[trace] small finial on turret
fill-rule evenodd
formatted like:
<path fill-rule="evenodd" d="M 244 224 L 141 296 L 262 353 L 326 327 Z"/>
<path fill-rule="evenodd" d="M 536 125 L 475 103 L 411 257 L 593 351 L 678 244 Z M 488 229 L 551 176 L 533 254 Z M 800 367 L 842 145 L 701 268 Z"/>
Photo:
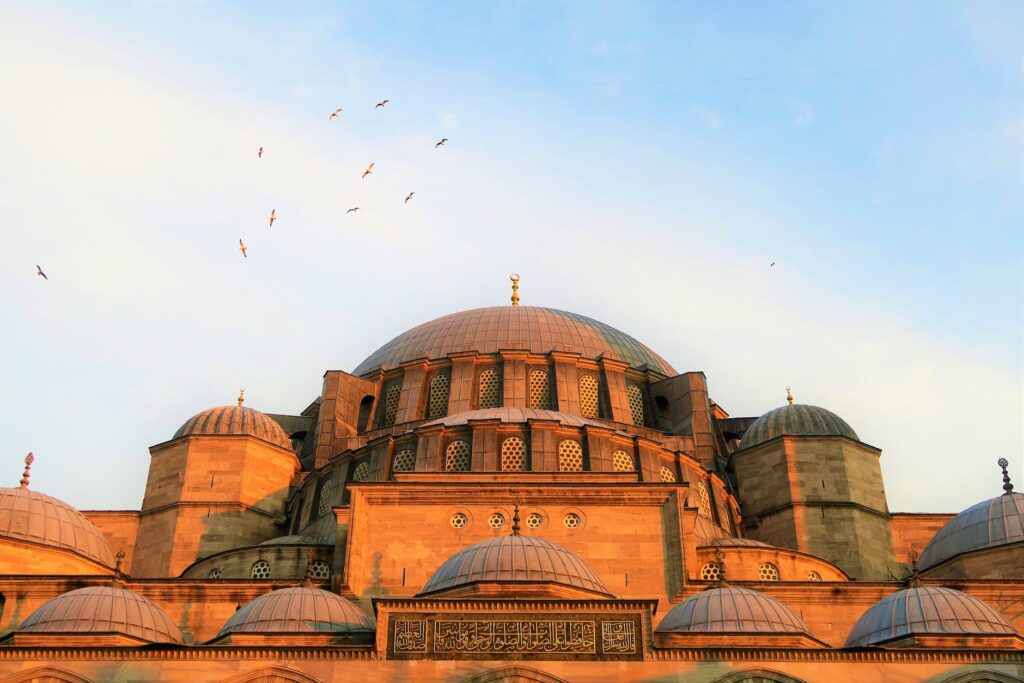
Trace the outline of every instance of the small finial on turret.
<path fill-rule="evenodd" d="M 920 587 L 921 584 L 918 565 L 918 555 L 915 549 L 911 548 L 909 552 L 909 557 L 911 565 L 911 573 L 907 580 L 908 587 L 913 588 Z"/>
<path fill-rule="evenodd" d="M 520 276 L 516 273 L 513 273 L 509 276 L 512 283 L 512 291 L 511 302 L 513 307 L 519 306 L 519 295 L 518 293 Z"/>
<path fill-rule="evenodd" d="M 1006 458 L 999 458 L 997 464 L 1002 468 L 1002 474 L 1004 495 L 1012 494 L 1013 488 L 1007 469 L 1009 464 Z"/>
<path fill-rule="evenodd" d="M 314 586 L 314 573 L 313 566 L 316 553 L 312 548 L 307 551 L 307 562 L 303 586 L 310 587 Z"/>
<path fill-rule="evenodd" d="M 237 399 L 237 404 L 240 408 L 243 405 L 244 401 L 244 395 L 245 389 L 244 387 L 240 389 L 240 393 Z"/>
<path fill-rule="evenodd" d="M 791 389 L 788 385 L 786 388 L 787 393 L 786 398 L 789 405 L 793 405 L 794 399 L 791 392 Z"/>
<path fill-rule="evenodd" d="M 34 455 L 31 451 L 26 457 L 24 461 L 25 462 L 25 466 L 22 477 L 20 481 L 20 488 L 28 488 L 30 476 L 30 468 L 35 459 Z"/>
<path fill-rule="evenodd" d="M 520 526 L 519 505 L 516 501 L 514 508 L 514 512 L 512 520 L 513 521 L 512 528 L 512 535 L 516 536 L 520 534 Z"/>
<path fill-rule="evenodd" d="M 727 585 L 726 577 L 725 558 L 723 551 L 720 548 L 715 550 L 715 559 L 719 567 L 718 587 L 723 587 Z"/>
<path fill-rule="evenodd" d="M 125 557 L 125 553 L 122 548 L 115 555 L 115 559 L 114 574 L 111 580 L 111 586 L 117 588 L 123 588 L 126 584 L 126 578 L 122 568 L 123 561 Z"/>

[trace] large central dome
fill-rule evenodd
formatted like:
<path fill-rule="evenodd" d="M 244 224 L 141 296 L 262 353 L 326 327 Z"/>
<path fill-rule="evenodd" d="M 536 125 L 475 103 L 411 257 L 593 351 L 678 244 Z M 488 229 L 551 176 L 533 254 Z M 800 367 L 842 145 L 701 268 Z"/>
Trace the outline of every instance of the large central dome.
<path fill-rule="evenodd" d="M 651 369 L 669 376 L 678 374 L 663 358 L 632 337 L 599 321 L 577 314 L 549 308 L 518 306 L 501 306 L 469 310 L 448 315 L 417 326 L 398 336 L 375 351 L 352 372 L 359 376 L 380 367 L 390 368 L 407 361 L 419 359 L 442 359 L 451 353 L 474 351 L 481 353 L 496 353 L 500 350 L 527 350 L 534 353 L 562 351 L 579 353 L 583 357 L 615 356 L 635 367 L 646 365 Z"/>

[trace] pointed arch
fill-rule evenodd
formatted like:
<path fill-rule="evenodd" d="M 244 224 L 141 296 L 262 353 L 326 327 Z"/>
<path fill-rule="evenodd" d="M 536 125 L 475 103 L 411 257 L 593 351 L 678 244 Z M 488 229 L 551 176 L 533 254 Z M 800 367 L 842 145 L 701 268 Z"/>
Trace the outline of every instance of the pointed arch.
<path fill-rule="evenodd" d="M 92 683 L 91 680 L 72 672 L 47 666 L 30 669 L 26 671 L 15 674 L 11 677 L 4 680 L 8 683 Z"/>
<path fill-rule="evenodd" d="M 542 671 L 521 666 L 507 666 L 476 674 L 464 679 L 461 683 L 567 683 L 565 680 Z"/>
<path fill-rule="evenodd" d="M 318 679 L 294 669 L 280 666 L 271 666 L 241 673 L 224 680 L 223 683 L 321 683 Z"/>
<path fill-rule="evenodd" d="M 1011 674 L 989 670 L 974 670 L 970 671 L 964 671 L 942 680 L 942 683 L 1024 683 L 1024 679 Z"/>
<path fill-rule="evenodd" d="M 738 671 L 735 671 L 715 679 L 712 683 L 807 683 L 802 680 L 781 672 L 760 668 Z"/>

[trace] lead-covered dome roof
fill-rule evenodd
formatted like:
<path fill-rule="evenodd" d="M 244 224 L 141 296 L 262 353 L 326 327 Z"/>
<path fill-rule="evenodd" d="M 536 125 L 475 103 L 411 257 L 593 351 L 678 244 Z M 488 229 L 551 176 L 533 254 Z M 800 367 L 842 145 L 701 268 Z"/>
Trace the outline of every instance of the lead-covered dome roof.
<path fill-rule="evenodd" d="M 249 435 L 291 450 L 292 446 L 289 437 L 278 423 L 268 416 L 259 411 L 239 405 L 210 408 L 195 415 L 187 421 L 178 429 L 173 438 L 194 435 L 224 435 L 228 436 Z"/>
<path fill-rule="evenodd" d="M 809 633 L 804 621 L 784 604 L 768 595 L 746 588 L 728 586 L 703 591 L 694 595 L 672 608 L 657 627 L 658 632 L 743 633 Z"/>
<path fill-rule="evenodd" d="M 590 565 L 566 548 L 543 538 L 515 534 L 489 539 L 464 548 L 444 562 L 423 587 L 421 595 L 477 582 L 555 583 L 609 595 L 611 595 Z"/>
<path fill-rule="evenodd" d="M 442 359 L 451 353 L 474 351 L 484 354 L 496 353 L 500 350 L 525 350 L 542 354 L 557 350 L 577 353 L 586 358 L 597 358 L 601 356 L 615 356 L 635 367 L 646 366 L 665 375 L 673 376 L 677 373 L 666 361 L 649 348 L 632 337 L 608 325 L 588 317 L 556 309 L 522 306 L 502 306 L 468 310 L 444 316 L 417 326 L 396 337 L 375 351 L 352 372 L 356 375 L 362 375 L 379 367 L 390 368 L 407 361 L 419 359 Z"/>
<path fill-rule="evenodd" d="M 36 633 L 68 633 L 119 634 L 154 643 L 182 643 L 182 637 L 179 629 L 165 611 L 144 596 L 122 588 L 109 586 L 83 588 L 64 593 L 45 603 L 25 619 L 17 631 Z"/>
<path fill-rule="evenodd" d="M 918 560 L 920 570 L 926 570 L 962 553 L 1014 543 L 1024 542 L 1024 494 L 1009 492 L 970 507 L 958 514 L 941 528 L 930 541 Z"/>
<path fill-rule="evenodd" d="M 740 448 L 746 449 L 783 435 L 794 436 L 843 436 L 859 441 L 857 434 L 843 419 L 826 409 L 817 406 L 801 404 L 790 404 L 775 409 L 766 413 L 753 422 L 741 437 Z"/>
<path fill-rule="evenodd" d="M 218 637 L 231 633 L 372 633 L 375 629 L 373 622 L 362 610 L 348 600 L 336 594 L 314 587 L 304 586 L 276 590 L 261 596 L 243 606 L 233 614 L 218 633 Z"/>
<path fill-rule="evenodd" d="M 882 599 L 867 610 L 855 624 L 846 642 L 846 647 L 862 647 L 880 644 L 911 635 L 965 635 L 1015 634 L 1014 630 L 1004 617 L 980 599 L 956 590 L 940 587 L 914 587 L 899 591 Z"/>
<path fill-rule="evenodd" d="M 79 511 L 60 500 L 32 490 L 26 487 L 16 488 L 0 488 L 0 538 L 7 538 L 72 551 L 108 567 L 113 567 L 115 563 L 114 556 L 108 543 L 100 531 Z"/>

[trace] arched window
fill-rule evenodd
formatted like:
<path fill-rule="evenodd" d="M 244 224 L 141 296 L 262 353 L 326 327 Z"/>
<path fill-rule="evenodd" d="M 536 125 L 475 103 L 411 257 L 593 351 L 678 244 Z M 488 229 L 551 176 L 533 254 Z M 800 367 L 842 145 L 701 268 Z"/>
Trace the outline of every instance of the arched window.
<path fill-rule="evenodd" d="M 498 407 L 499 403 L 499 377 L 495 368 L 487 368 L 480 373 L 478 383 L 478 408 L 485 409 Z"/>
<path fill-rule="evenodd" d="M 663 466 L 660 467 L 659 475 L 662 482 L 667 483 L 672 483 L 676 482 L 676 475 L 670 468 Z"/>
<path fill-rule="evenodd" d="M 271 567 L 268 561 L 260 560 L 252 565 L 251 572 L 251 579 L 267 579 L 271 578 Z"/>
<path fill-rule="evenodd" d="M 222 570 L 219 568 L 214 568 L 209 572 L 208 577 L 210 579 L 220 579 L 222 575 Z"/>
<path fill-rule="evenodd" d="M 369 462 L 364 460 L 364 461 L 358 463 L 353 471 L 351 481 L 357 483 L 368 481 L 370 477 L 370 466 Z"/>
<path fill-rule="evenodd" d="M 599 417 L 599 403 L 598 380 L 594 375 L 587 374 L 580 376 L 579 385 L 580 406 L 581 412 L 584 417 L 595 418 Z"/>
<path fill-rule="evenodd" d="M 396 453 L 394 461 L 393 471 L 398 472 L 407 472 L 415 470 L 416 456 L 414 449 L 402 449 Z"/>
<path fill-rule="evenodd" d="M 323 483 L 320 492 L 317 509 L 317 517 L 322 517 L 330 510 L 333 503 L 334 484 L 333 479 L 328 479 Z"/>
<path fill-rule="evenodd" d="M 766 562 L 759 565 L 759 579 L 762 581 L 780 581 L 780 577 L 778 567 L 771 563 Z"/>
<path fill-rule="evenodd" d="M 707 487 L 703 481 L 698 481 L 696 485 L 698 496 L 697 504 L 698 508 L 698 514 L 706 518 L 710 519 L 712 518 L 710 497 Z"/>
<path fill-rule="evenodd" d="M 501 471 L 524 471 L 527 469 L 526 464 L 526 450 L 524 440 L 519 437 L 513 436 L 505 439 L 501 445 Z"/>
<path fill-rule="evenodd" d="M 384 427 L 393 425 L 396 419 L 401 391 L 401 383 L 390 383 L 385 391 L 384 402 L 384 408 L 381 423 Z"/>
<path fill-rule="evenodd" d="M 711 562 L 704 564 L 701 570 L 701 579 L 707 581 L 717 581 L 721 580 L 722 573 L 720 564 L 716 562 Z"/>
<path fill-rule="evenodd" d="M 535 409 L 550 409 L 551 405 L 551 397 L 550 376 L 548 370 L 536 369 L 529 373 L 529 407 Z"/>
<path fill-rule="evenodd" d="M 313 562 L 311 569 L 312 573 L 312 578 L 315 580 L 324 581 L 330 579 L 330 566 L 325 562 L 321 560 L 317 560 Z"/>
<path fill-rule="evenodd" d="M 558 461 L 559 471 L 570 472 L 576 472 L 583 471 L 583 452 L 581 444 L 577 441 L 569 439 L 561 441 L 558 445 Z"/>
<path fill-rule="evenodd" d="M 645 423 L 644 402 L 641 388 L 635 384 L 629 384 L 627 387 L 627 395 L 633 424 L 642 427 Z"/>
<path fill-rule="evenodd" d="M 449 444 L 446 450 L 445 465 L 445 471 L 452 472 L 461 472 L 470 471 L 470 446 L 468 442 L 464 440 L 456 440 Z"/>
<path fill-rule="evenodd" d="M 447 414 L 449 398 L 450 388 L 449 376 L 445 373 L 439 373 L 431 380 L 430 385 L 427 416 L 429 418 L 436 418 L 445 416 Z"/>
<path fill-rule="evenodd" d="M 623 450 L 617 450 L 612 453 L 612 460 L 613 470 L 619 472 L 628 472 L 635 471 L 634 461 L 632 455 Z"/>
<path fill-rule="evenodd" d="M 808 574 L 807 580 L 810 582 L 822 582 L 822 577 L 817 571 L 811 570 Z"/>

